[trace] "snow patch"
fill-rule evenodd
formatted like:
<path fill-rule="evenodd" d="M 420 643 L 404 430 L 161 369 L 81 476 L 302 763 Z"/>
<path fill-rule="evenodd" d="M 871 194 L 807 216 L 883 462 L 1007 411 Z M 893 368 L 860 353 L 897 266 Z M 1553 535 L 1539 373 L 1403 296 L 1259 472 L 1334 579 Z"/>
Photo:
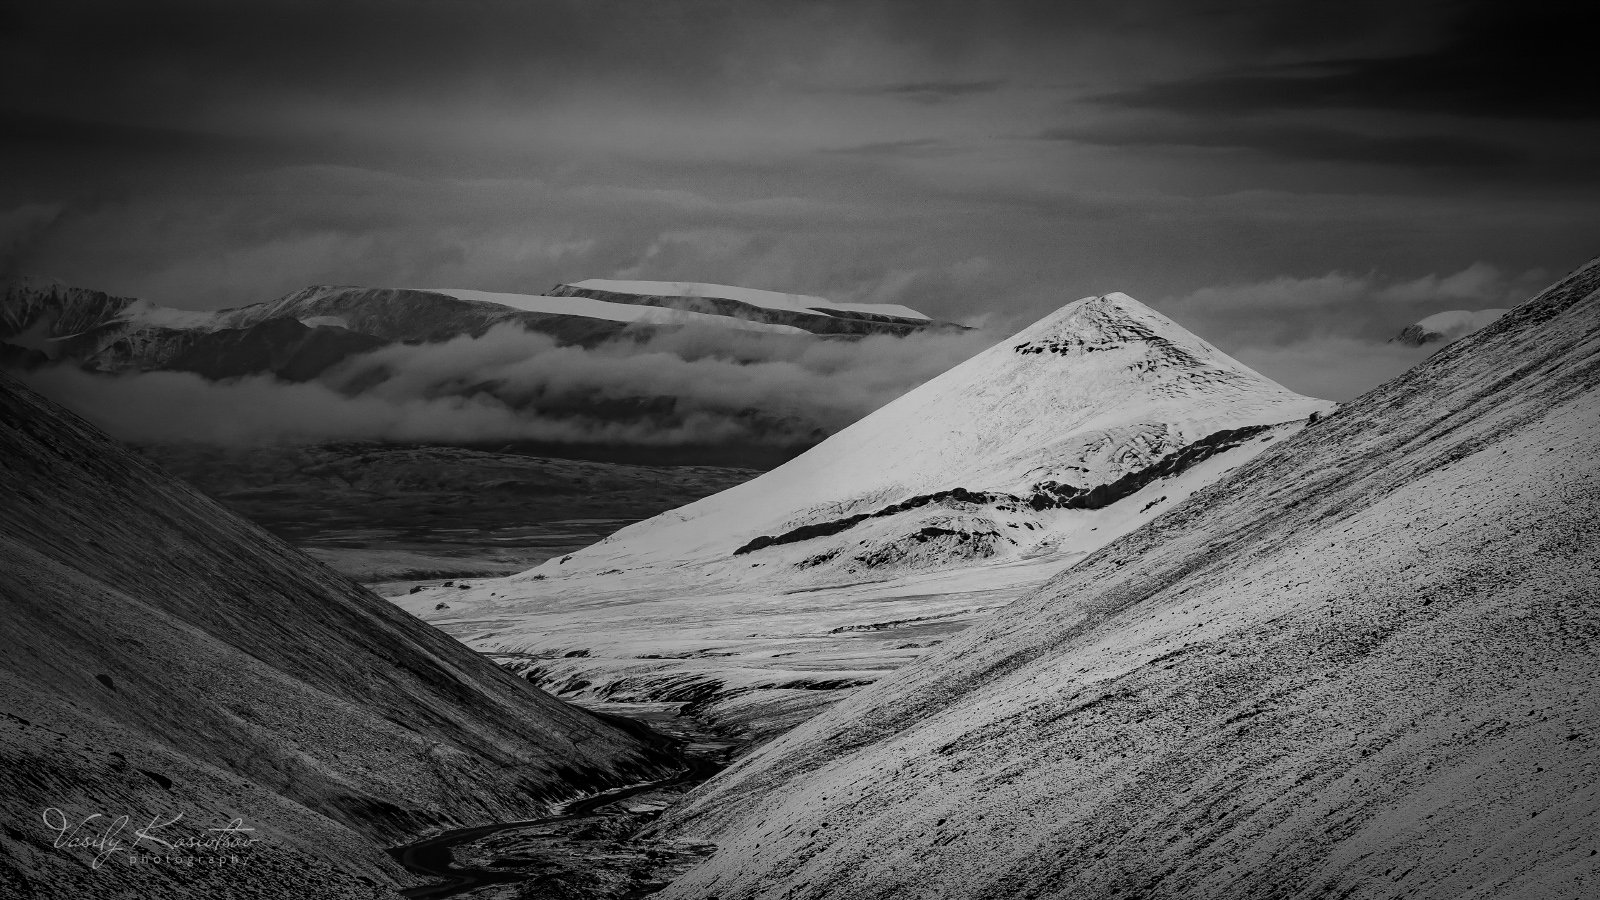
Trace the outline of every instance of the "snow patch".
<path fill-rule="evenodd" d="M 700 297 L 732 300 L 769 309 L 810 312 L 831 315 L 830 310 L 835 310 L 931 321 L 926 315 L 903 305 L 887 304 L 839 303 L 820 297 L 714 284 L 683 282 L 594 279 L 572 283 L 572 287 L 641 296 Z"/>
<path fill-rule="evenodd" d="M 614 321 L 658 325 L 679 325 L 704 324 L 733 329 L 788 334 L 810 334 L 803 329 L 786 325 L 755 322 L 737 318 L 669 308 L 616 303 L 583 297 L 559 297 L 490 292 L 474 290 L 429 288 L 423 290 L 468 301 L 492 303 L 528 312 L 575 316 Z"/>

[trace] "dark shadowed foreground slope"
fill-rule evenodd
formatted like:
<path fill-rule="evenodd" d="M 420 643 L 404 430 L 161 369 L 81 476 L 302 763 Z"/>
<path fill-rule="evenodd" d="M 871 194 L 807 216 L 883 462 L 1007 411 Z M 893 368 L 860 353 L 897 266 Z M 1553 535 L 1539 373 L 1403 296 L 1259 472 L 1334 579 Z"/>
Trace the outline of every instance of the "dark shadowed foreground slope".
<path fill-rule="evenodd" d="M 383 896 L 402 873 L 381 849 L 434 828 L 537 816 L 551 799 L 661 774 L 675 765 L 662 751 L 530 688 L 454 641 L 234 516 L 61 410 L 6 379 L 0 381 L 0 808 L 0 897 Z M 236 818 L 258 843 L 213 858 L 220 829 Z M 173 847 L 135 837 L 136 828 L 183 818 L 152 833 Z M 153 861 L 135 857 L 154 853 L 183 858 Z M 70 846 L 108 835 L 99 847 Z"/>
<path fill-rule="evenodd" d="M 1245 465 L 1168 514 L 1109 546 L 944 647 L 765 748 L 711 782 L 664 826 L 669 833 L 712 837 L 721 850 L 668 890 L 674 898 L 794 897 L 1573 898 L 1600 895 L 1600 594 L 1595 535 L 1600 532 L 1600 295 L 1600 264 L 1589 267 Z"/>

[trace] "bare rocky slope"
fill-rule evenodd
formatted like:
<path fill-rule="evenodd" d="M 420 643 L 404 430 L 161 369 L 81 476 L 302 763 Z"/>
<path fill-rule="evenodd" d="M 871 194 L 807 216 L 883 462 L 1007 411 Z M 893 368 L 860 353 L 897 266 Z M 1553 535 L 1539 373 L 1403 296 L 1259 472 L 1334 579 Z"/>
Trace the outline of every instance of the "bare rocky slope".
<path fill-rule="evenodd" d="M 940 648 L 751 755 L 703 787 L 661 827 L 670 836 L 712 838 L 720 850 L 665 892 L 674 898 L 1281 898 L 1580 898 L 1600 892 L 1600 711 L 1592 686 L 1600 672 L 1600 565 L 1592 536 L 1600 526 L 1600 263 L 1592 263 L 1482 330 L 1300 432 Z"/>
<path fill-rule="evenodd" d="M 557 701 L 220 507 L 62 410 L 0 375 L 0 609 L 5 637 L 0 653 L 0 897 L 280 897 L 393 896 L 393 886 L 410 880 L 382 849 L 436 829 L 543 815 L 552 802 L 595 789 L 662 776 L 679 765 L 660 743 Z M 185 854 L 182 841 L 204 840 L 235 819 L 258 841 L 224 864 L 138 861 L 130 853 L 214 856 L 205 849 Z M 48 810 L 58 810 L 78 839 L 104 835 L 120 815 L 129 823 L 100 848 L 65 846 Z M 133 837 L 134 828 L 183 817 L 155 832 L 179 851 Z"/>

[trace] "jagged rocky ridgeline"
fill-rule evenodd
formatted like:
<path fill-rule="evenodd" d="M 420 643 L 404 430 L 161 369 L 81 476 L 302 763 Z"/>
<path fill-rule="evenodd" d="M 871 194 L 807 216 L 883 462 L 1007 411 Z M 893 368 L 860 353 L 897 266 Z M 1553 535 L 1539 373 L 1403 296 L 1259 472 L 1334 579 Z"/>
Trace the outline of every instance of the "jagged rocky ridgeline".
<path fill-rule="evenodd" d="M 925 329 L 960 329 L 899 305 L 837 304 L 822 298 L 708 284 L 590 281 L 558 285 L 546 296 L 450 289 L 423 290 L 337 286 L 313 286 L 268 302 L 212 313 L 166 308 L 149 301 L 34 280 L 9 283 L 0 299 L 0 364 L 25 368 L 65 360 L 99 372 L 187 371 L 212 379 L 269 373 L 294 382 L 313 378 L 347 358 L 395 342 L 437 342 L 510 323 L 570 345 L 591 347 L 627 334 L 637 336 L 690 326 L 847 338 L 876 334 L 902 335 Z"/>
<path fill-rule="evenodd" d="M 1334 405 L 1291 392 L 1232 359 L 1166 317 L 1124 294 L 1079 300 L 881 408 L 783 466 L 728 490 L 621 530 L 599 543 L 509 579 L 478 581 L 467 591 L 429 591 L 397 601 L 484 651 L 507 654 L 506 661 L 553 690 L 604 700 L 693 700 L 713 719 L 745 723 L 758 737 L 787 726 L 899 665 L 1105 543 L 1165 511 L 1228 470 L 1273 446 Z"/>
<path fill-rule="evenodd" d="M 1112 897 L 1570 898 L 1591 895 L 1600 873 L 1600 707 L 1592 688 L 1600 672 L 1600 563 L 1593 539 L 1600 523 L 1600 262 L 1592 264 L 1227 475 L 1167 515 L 1122 538 L 936 651 L 765 747 L 699 791 L 661 830 L 717 841 L 718 854 L 664 892 L 671 898 Z"/>
<path fill-rule="evenodd" d="M 226 510 L 5 376 L 0 376 L 0 606 L 5 636 L 0 653 L 0 895 L 23 897 L 368 897 L 409 879 L 382 849 L 439 828 L 536 817 L 562 797 L 672 773 L 679 763 L 664 746 L 553 699 Z M 95 869 L 96 849 L 56 845 L 55 820 L 77 827 L 76 838 L 93 839 L 126 815 L 131 823 L 119 838 L 132 853 L 156 853 L 159 845 L 133 841 L 133 828 L 183 818 L 158 833 L 168 841 L 204 839 L 237 818 L 259 844 L 228 850 L 238 864 L 134 862 L 114 851 Z"/>

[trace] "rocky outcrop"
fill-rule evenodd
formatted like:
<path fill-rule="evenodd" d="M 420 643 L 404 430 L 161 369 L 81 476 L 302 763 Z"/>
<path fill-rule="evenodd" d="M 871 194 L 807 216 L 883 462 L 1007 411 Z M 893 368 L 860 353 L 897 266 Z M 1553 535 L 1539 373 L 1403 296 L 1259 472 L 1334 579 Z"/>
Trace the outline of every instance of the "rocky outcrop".
<path fill-rule="evenodd" d="M 1479 330 L 1505 313 L 1505 309 L 1487 309 L 1474 311 L 1458 310 L 1444 312 L 1432 315 L 1408 326 L 1388 342 L 1411 346 L 1420 346 L 1436 343 L 1448 343 Z"/>
<path fill-rule="evenodd" d="M 53 345 L 57 340 L 100 327 L 113 320 L 137 300 L 133 298 L 113 296 L 104 292 L 71 287 L 51 281 L 21 279 L 7 284 L 0 300 L 0 342 L 36 351 L 48 358 L 58 355 Z"/>
<path fill-rule="evenodd" d="M 1398 343 L 1410 346 L 1420 346 L 1430 343 L 1442 342 L 1445 338 L 1442 333 L 1428 330 L 1419 324 L 1413 323 L 1400 331 L 1397 335 L 1389 340 L 1390 343 Z"/>

